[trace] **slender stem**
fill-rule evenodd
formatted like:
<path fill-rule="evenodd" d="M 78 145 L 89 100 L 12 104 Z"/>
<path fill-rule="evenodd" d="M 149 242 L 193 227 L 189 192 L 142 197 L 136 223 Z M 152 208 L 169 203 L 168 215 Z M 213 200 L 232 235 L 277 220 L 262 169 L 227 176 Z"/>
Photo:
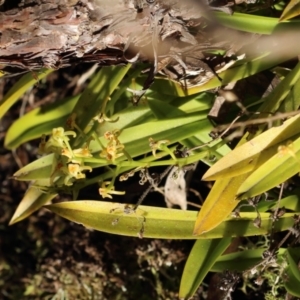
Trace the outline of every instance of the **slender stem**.
<path fill-rule="evenodd" d="M 151 179 L 150 175 L 149 178 L 150 186 L 146 189 L 140 197 L 138 201 L 133 208 L 133 210 L 135 210 L 137 209 L 140 204 L 141 206 L 141 204 L 148 194 L 152 189 L 152 188 L 156 189 L 162 180 L 170 171 L 173 167 L 174 166 L 170 166 L 165 169 L 165 170 L 160 176 L 158 182 L 153 183 L 155 182 Z"/>

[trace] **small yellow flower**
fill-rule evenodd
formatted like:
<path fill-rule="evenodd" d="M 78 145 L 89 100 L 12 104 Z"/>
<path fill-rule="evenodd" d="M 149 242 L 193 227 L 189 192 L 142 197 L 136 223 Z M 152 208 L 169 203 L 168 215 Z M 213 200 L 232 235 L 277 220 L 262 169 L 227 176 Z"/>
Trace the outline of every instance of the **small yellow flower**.
<path fill-rule="evenodd" d="M 107 160 L 116 161 L 114 160 L 124 155 L 124 150 L 125 146 L 118 140 L 118 136 L 120 135 L 120 130 L 116 129 L 114 130 L 105 132 L 104 137 L 106 139 L 109 141 L 107 144 L 106 148 L 101 151 L 100 155 L 101 157 L 105 157 Z"/>
<path fill-rule="evenodd" d="M 113 186 L 111 187 L 109 187 L 110 183 L 109 181 L 104 181 L 99 189 L 99 194 L 104 198 L 108 198 L 112 199 L 112 198 L 111 194 L 120 195 L 124 195 L 125 193 L 125 191 L 115 191 Z"/>
<path fill-rule="evenodd" d="M 73 152 L 75 156 L 76 157 L 80 157 L 85 158 L 94 156 L 90 153 L 90 151 L 87 146 L 85 147 L 73 150 Z"/>
<path fill-rule="evenodd" d="M 40 151 L 43 151 L 43 153 L 49 153 L 53 152 L 60 153 L 62 148 L 66 148 L 71 152 L 72 152 L 71 148 L 69 144 L 69 138 L 68 136 L 70 135 L 74 137 L 77 135 L 74 131 L 66 131 L 61 127 L 57 128 L 53 128 L 52 133 L 47 142 L 45 136 L 42 136 L 42 140 L 39 147 Z"/>
<path fill-rule="evenodd" d="M 83 148 L 75 149 L 71 151 L 67 148 L 63 148 L 61 151 L 61 155 L 69 157 L 68 158 L 68 162 L 71 162 L 81 164 L 82 158 L 86 158 L 94 156 L 92 155 L 87 147 L 85 147 Z"/>
<path fill-rule="evenodd" d="M 70 163 L 69 165 L 68 163 L 68 172 L 71 176 L 77 178 L 75 179 L 85 178 L 85 174 L 81 171 L 87 170 L 91 172 L 92 172 L 92 168 L 89 166 L 81 166 L 78 164 L 74 164 Z"/>
<path fill-rule="evenodd" d="M 55 141 L 60 145 L 68 144 L 69 139 L 68 136 L 73 136 L 73 138 L 76 137 L 76 133 L 73 131 L 64 131 L 64 128 L 60 127 L 56 128 L 55 127 L 52 131 L 52 136 L 49 138 Z"/>
<path fill-rule="evenodd" d="M 164 150 L 164 146 L 170 143 L 170 141 L 168 140 L 154 141 L 153 138 L 150 137 L 149 140 L 149 145 L 152 151 L 153 156 L 156 157 L 157 157 L 156 155 L 156 151 L 159 150 Z"/>
<path fill-rule="evenodd" d="M 82 179 L 86 177 L 86 175 L 81 172 L 87 170 L 91 172 L 92 172 L 92 168 L 89 166 L 80 166 L 79 164 L 69 163 L 67 167 L 63 167 L 62 170 L 67 175 L 64 180 L 64 184 L 68 186 L 72 185 L 73 183 L 72 179 L 74 178 L 77 179 Z"/>
<path fill-rule="evenodd" d="M 112 131 L 108 131 L 104 133 L 104 138 L 111 141 L 113 140 L 120 143 L 118 140 L 118 136 L 120 135 L 120 131 L 119 129 L 115 129 Z"/>
<path fill-rule="evenodd" d="M 69 160 L 70 162 L 73 157 L 73 153 L 67 148 L 63 148 L 61 151 L 61 155 L 66 156 L 70 159 Z"/>

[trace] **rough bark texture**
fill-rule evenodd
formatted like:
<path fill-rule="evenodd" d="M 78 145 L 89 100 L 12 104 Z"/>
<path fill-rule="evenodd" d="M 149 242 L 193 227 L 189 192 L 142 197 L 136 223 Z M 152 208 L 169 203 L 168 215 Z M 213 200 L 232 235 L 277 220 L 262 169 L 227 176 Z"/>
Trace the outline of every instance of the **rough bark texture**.
<path fill-rule="evenodd" d="M 143 61 L 151 61 L 155 66 L 155 72 L 161 72 L 175 80 L 179 80 L 181 76 L 189 77 L 196 82 L 214 75 L 216 66 L 220 64 L 217 56 L 208 54 L 202 51 L 216 44 L 208 32 L 204 33 L 203 26 L 207 25 L 201 14 L 209 14 L 208 8 L 204 5 L 194 1 L 166 0 L 162 1 L 130 0 L 24 0 L 20 1 L 4 0 L 0 9 L 0 69 L 9 66 L 30 70 L 42 68 L 61 68 L 74 63 L 87 62 L 96 62 L 101 65 L 124 64 L 128 62 Z"/>

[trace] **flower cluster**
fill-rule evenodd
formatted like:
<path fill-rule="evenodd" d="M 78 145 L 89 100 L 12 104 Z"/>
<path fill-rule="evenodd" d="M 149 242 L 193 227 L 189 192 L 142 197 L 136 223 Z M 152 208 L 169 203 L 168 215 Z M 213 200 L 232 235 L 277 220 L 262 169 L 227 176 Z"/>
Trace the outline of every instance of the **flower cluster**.
<path fill-rule="evenodd" d="M 64 176 L 64 184 L 68 186 L 72 185 L 75 179 L 81 179 L 87 176 L 82 172 L 87 170 L 91 172 L 93 168 L 84 165 L 84 158 L 92 157 L 87 145 L 82 148 L 76 149 L 73 150 L 70 145 L 68 136 L 76 137 L 76 133 L 73 131 L 64 131 L 64 128 L 60 127 L 58 128 L 54 128 L 51 135 L 47 142 L 45 136 L 42 136 L 41 142 L 39 146 L 39 152 L 48 154 L 49 153 L 53 153 L 63 156 L 54 162 L 55 164 L 54 170 L 51 175 L 51 184 L 57 176 Z M 61 158 L 66 156 L 67 160 Z"/>
<path fill-rule="evenodd" d="M 116 129 L 114 130 L 105 132 L 104 137 L 108 142 L 106 148 L 101 151 L 100 156 L 105 158 L 110 161 L 114 161 L 118 158 L 124 155 L 124 150 L 125 146 L 119 141 L 118 137 L 120 134 L 120 130 Z"/>

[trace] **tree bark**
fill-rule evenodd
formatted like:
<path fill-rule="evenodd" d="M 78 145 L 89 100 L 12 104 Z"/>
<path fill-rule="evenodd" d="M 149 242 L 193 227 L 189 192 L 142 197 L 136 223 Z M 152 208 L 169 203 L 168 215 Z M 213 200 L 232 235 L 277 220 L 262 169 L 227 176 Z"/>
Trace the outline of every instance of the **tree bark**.
<path fill-rule="evenodd" d="M 2 0 L 2 6 L 0 2 L 0 70 L 8 66 L 28 70 L 39 69 L 43 67 L 56 69 L 83 62 L 96 62 L 102 65 L 110 65 L 125 64 L 129 62 L 144 61 L 152 62 L 154 66 L 154 72 L 161 72 L 173 79 L 178 80 L 183 76 L 188 77 L 197 82 L 213 76 L 217 67 L 220 63 L 219 56 L 210 54 L 204 51 L 218 43 L 218 48 L 222 47 L 228 49 L 230 45 L 216 41 L 210 31 L 204 30 L 204 26 L 208 28 L 215 26 L 213 21 L 208 22 L 202 15 L 209 15 L 208 7 L 195 1 L 166 0 L 162 1 L 142 0 L 25 0 Z"/>

